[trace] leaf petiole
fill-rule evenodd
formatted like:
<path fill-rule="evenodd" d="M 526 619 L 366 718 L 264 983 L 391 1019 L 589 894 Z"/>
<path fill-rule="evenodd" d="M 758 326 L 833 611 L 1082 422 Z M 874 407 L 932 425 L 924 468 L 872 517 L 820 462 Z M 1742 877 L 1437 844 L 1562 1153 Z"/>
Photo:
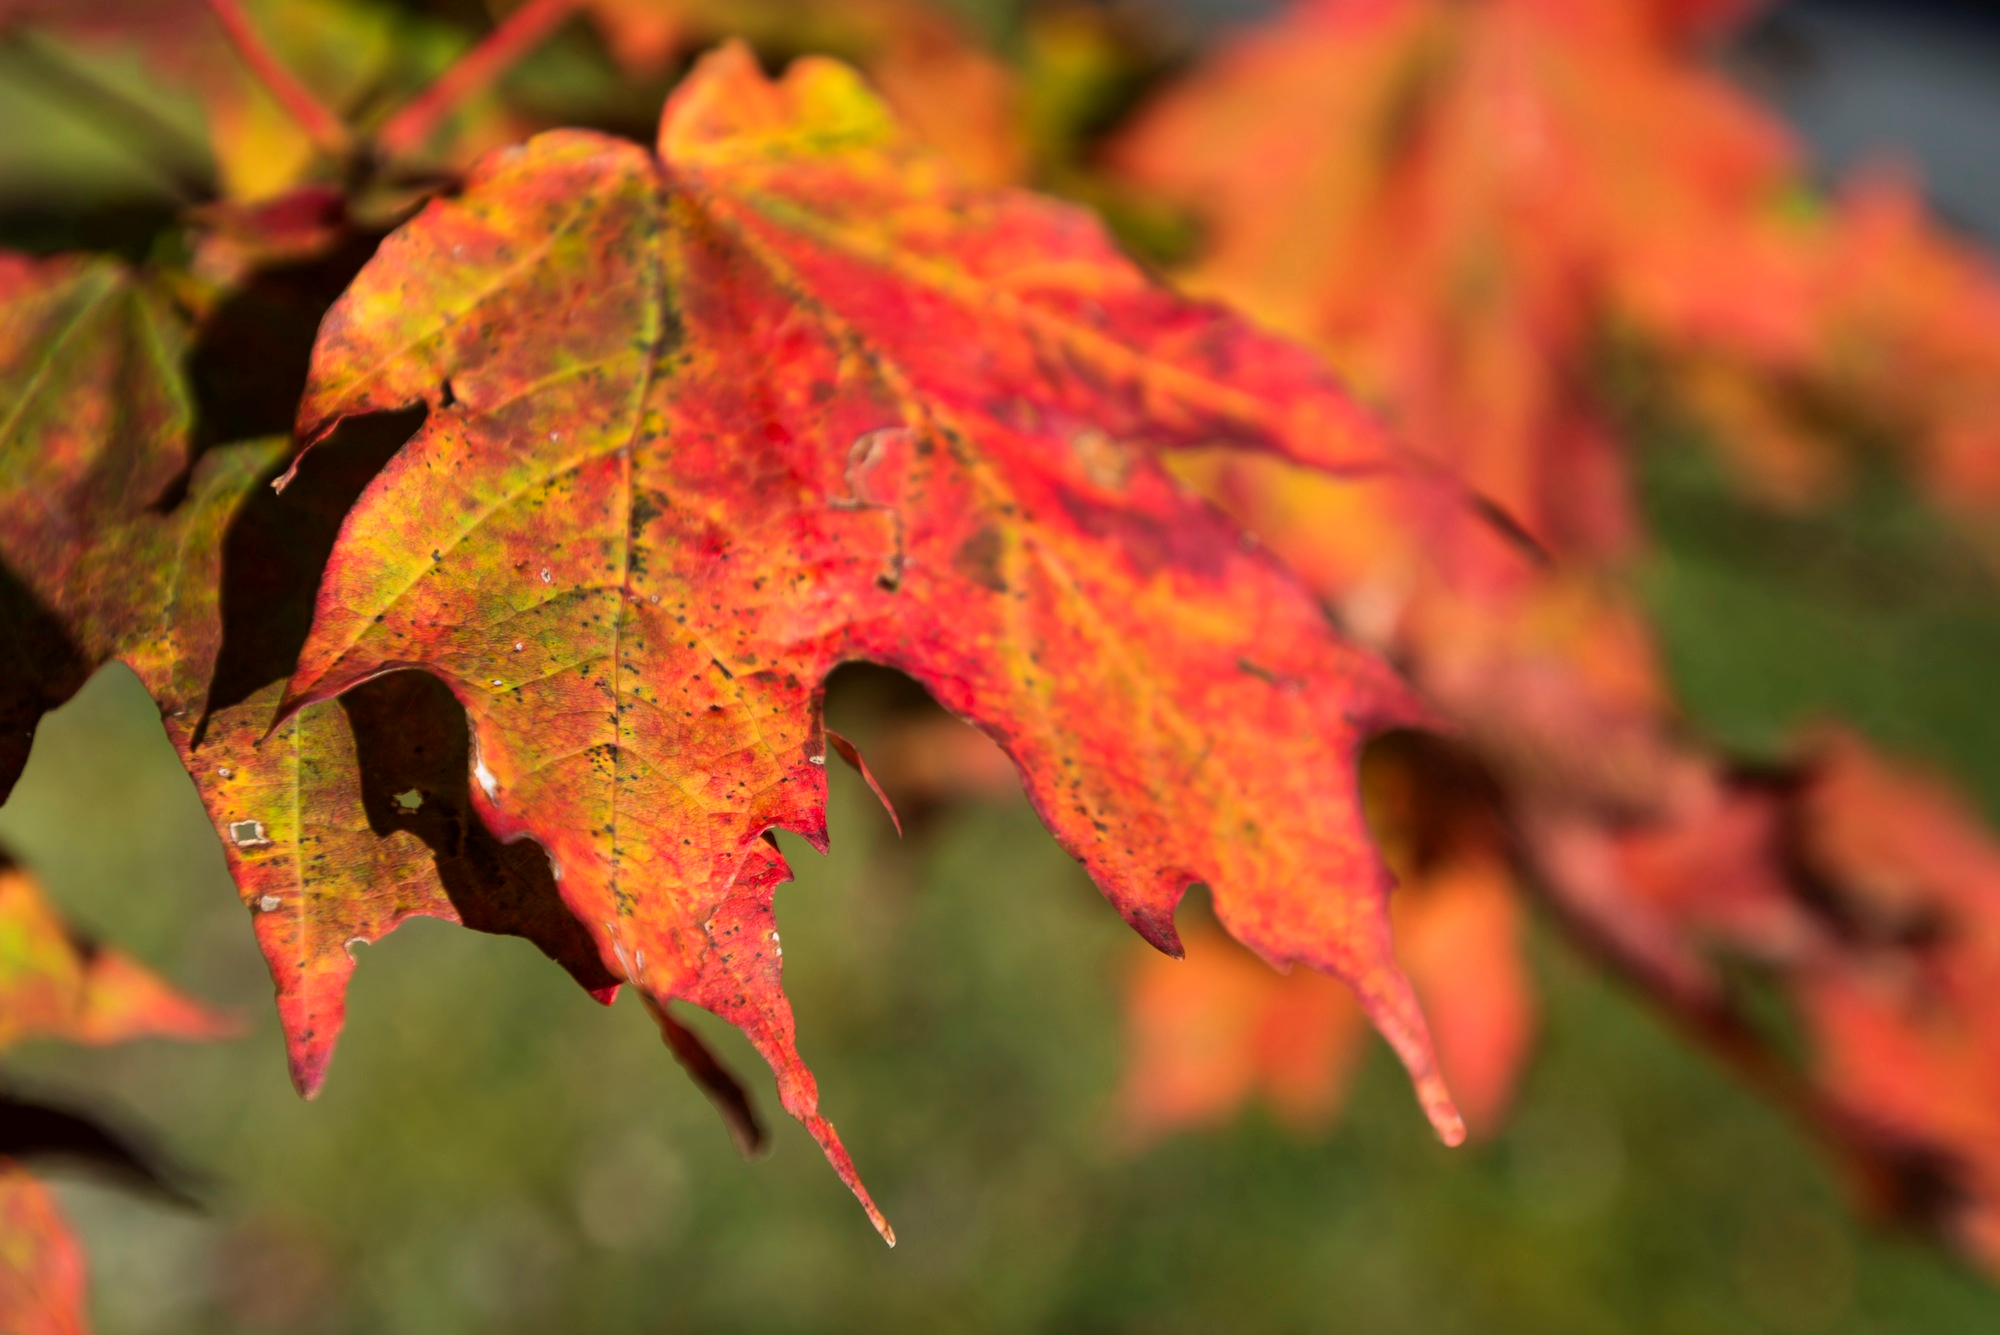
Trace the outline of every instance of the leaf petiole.
<path fill-rule="evenodd" d="M 322 152 L 344 161 L 352 155 L 355 137 L 343 121 L 312 93 L 264 41 L 237 0 L 207 0 L 209 9 L 246 66 Z"/>
<path fill-rule="evenodd" d="M 376 142 L 384 157 L 397 157 L 413 152 L 431 139 L 444 119 L 514 65 L 549 36 L 575 10 L 577 0 L 526 0 L 423 90 L 388 118 L 377 135 Z"/>

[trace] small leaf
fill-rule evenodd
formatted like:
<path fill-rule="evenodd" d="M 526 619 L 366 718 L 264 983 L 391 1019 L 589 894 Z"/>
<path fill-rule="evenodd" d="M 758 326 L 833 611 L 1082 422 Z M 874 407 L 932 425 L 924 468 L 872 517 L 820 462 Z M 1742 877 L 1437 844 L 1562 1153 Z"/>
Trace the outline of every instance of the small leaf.
<path fill-rule="evenodd" d="M 150 1036 L 206 1040 L 234 1033 L 235 1022 L 179 995 L 144 968 L 118 952 L 84 943 L 71 934 L 53 911 L 28 873 L 0 852 L 0 1050 L 30 1039 L 54 1039 L 87 1044 L 106 1044 Z"/>

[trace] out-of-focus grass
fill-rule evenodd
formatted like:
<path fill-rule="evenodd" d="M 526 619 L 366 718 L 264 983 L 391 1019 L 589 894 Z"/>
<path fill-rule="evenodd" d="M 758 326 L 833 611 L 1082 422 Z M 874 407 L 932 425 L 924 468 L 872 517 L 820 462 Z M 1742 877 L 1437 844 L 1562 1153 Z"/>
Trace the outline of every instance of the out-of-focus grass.
<path fill-rule="evenodd" d="M 2000 665 L 2000 592 L 1989 561 L 1884 466 L 1863 469 L 1845 500 L 1828 511 L 1788 515 L 1745 501 L 1727 481 L 1713 451 L 1683 439 L 1644 455 L 1649 520 L 1662 537 L 1662 548 L 1640 573 L 1680 696 L 1699 729 L 1743 753 L 1775 756 L 1815 725 L 1837 721 L 1859 729 L 1881 745 L 1950 770 L 1994 819 L 2000 819 L 2000 711 L 1993 708 L 1993 684 Z"/>
<path fill-rule="evenodd" d="M 791 848 L 801 881 L 779 892 L 789 980 L 829 1109 L 901 1235 L 884 1249 L 801 1132 L 781 1121 L 770 1160 L 746 1165 L 631 1003 L 603 1012 L 527 945 L 421 921 L 362 953 L 344 1045 L 322 1099 L 305 1105 L 289 1090 L 263 968 L 194 798 L 133 679 L 112 669 L 44 725 L 30 769 L 0 826 L 68 910 L 203 995 L 241 1008 L 254 1033 L 225 1045 L 29 1050 L 9 1066 L 14 1079 L 77 1093 L 144 1123 L 208 1179 L 209 1214 L 187 1217 L 73 1180 L 62 1191 L 90 1246 L 101 1329 L 122 1332 L 831 1331 L 1875 1332 L 1980 1329 L 2000 1318 L 2000 1295 L 1913 1246 L 1876 1236 L 1851 1219 L 1827 1173 L 1777 1118 L 1556 949 L 1536 944 L 1550 1025 L 1511 1130 L 1497 1144 L 1450 1153 L 1432 1143 L 1393 1064 L 1377 1053 L 1345 1125 L 1324 1139 L 1300 1143 L 1253 1114 L 1231 1129 L 1128 1152 L 1111 1121 L 1125 929 L 1021 806 L 963 811 L 904 847 L 848 775 L 836 775 L 833 856 Z M 741 1071 L 761 1076 L 744 1045 L 709 1025 Z"/>

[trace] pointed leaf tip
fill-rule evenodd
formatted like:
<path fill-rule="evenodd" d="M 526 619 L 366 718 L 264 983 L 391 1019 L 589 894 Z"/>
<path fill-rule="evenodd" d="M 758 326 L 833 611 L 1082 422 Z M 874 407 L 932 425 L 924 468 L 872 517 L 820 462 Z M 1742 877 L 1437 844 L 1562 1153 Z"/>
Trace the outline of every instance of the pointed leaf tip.
<path fill-rule="evenodd" d="M 288 1071 L 295 1090 L 303 1100 L 314 1101 L 322 1090 L 330 1063 L 334 1044 L 332 1038 L 298 1032 L 292 1024 L 285 1024 L 288 1053 Z"/>
<path fill-rule="evenodd" d="M 1447 1147 L 1456 1148 L 1462 1145 L 1467 1137 L 1467 1127 L 1441 1077 L 1435 1076 L 1419 1085 L 1418 1094 L 1420 1102 L 1439 1140 Z"/>
<path fill-rule="evenodd" d="M 1429 1028 L 1407 976 L 1392 962 L 1377 966 L 1377 982 L 1372 986 L 1356 985 L 1356 991 L 1373 1024 L 1389 1043 L 1409 1075 L 1421 1108 L 1442 1144 L 1454 1148 L 1465 1142 L 1468 1130 L 1440 1069 Z"/>
<path fill-rule="evenodd" d="M 864 1210 L 871 1223 L 889 1246 L 894 1247 L 896 1242 L 894 1231 L 862 1182 L 849 1154 L 845 1149 L 830 1121 L 821 1115 L 811 1114 L 800 1119 L 817 1142 L 836 1173 L 849 1188 Z"/>
<path fill-rule="evenodd" d="M 867 765 L 859 750 L 852 741 L 831 729 L 825 729 L 827 741 L 841 758 L 861 777 L 887 813 L 898 836 L 902 837 L 904 833 L 899 816 L 890 798 Z"/>

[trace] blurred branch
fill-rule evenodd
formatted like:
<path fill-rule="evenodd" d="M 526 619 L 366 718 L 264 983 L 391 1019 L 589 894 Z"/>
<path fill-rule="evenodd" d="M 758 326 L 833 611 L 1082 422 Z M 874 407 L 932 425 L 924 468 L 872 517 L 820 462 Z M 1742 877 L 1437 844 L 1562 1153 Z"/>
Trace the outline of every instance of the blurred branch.
<path fill-rule="evenodd" d="M 446 117 L 540 45 L 575 9 L 577 0 L 526 0 L 420 93 L 388 119 L 376 139 L 382 154 L 394 158 L 411 152 L 428 142 Z"/>
<path fill-rule="evenodd" d="M 346 159 L 353 149 L 353 136 L 341 119 L 321 102 L 273 52 L 254 28 L 238 0 L 206 0 L 210 10 L 247 67 L 320 150 L 337 159 Z"/>

